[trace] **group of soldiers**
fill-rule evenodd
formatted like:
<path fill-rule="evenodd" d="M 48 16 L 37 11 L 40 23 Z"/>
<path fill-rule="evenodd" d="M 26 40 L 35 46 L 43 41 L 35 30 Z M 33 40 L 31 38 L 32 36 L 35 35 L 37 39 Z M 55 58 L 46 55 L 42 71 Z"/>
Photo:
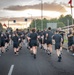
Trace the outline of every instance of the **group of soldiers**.
<path fill-rule="evenodd" d="M 73 57 L 74 55 L 74 27 L 73 29 L 69 29 L 69 33 L 67 34 L 68 40 L 68 52 L 70 49 L 73 53 Z"/>
<path fill-rule="evenodd" d="M 52 55 L 53 49 L 52 51 L 53 48 L 52 47 L 54 44 L 57 55 L 58 59 L 58 62 L 61 62 L 62 56 L 62 49 L 64 42 L 64 38 L 65 32 L 59 29 L 58 29 L 54 32 L 53 33 L 51 27 L 49 27 L 49 28 L 42 31 L 37 30 L 37 32 L 35 28 L 34 28 L 31 30 L 26 32 L 24 31 L 19 31 L 17 28 L 16 31 L 11 32 L 7 32 L 7 30 L 4 34 L 4 32 L 0 32 L 0 55 L 1 57 L 2 53 L 5 53 L 5 51 L 9 50 L 9 45 L 12 43 L 13 44 L 14 54 L 17 55 L 19 54 L 19 52 L 22 48 L 22 44 L 24 43 L 28 43 L 27 46 L 27 47 L 30 51 L 30 52 L 34 57 L 34 59 L 36 59 L 37 53 L 37 49 L 39 46 L 42 50 L 46 50 L 45 51 L 48 55 Z M 70 49 L 74 49 L 73 46 L 74 48 L 73 43 L 74 45 L 74 34 L 70 29 L 69 32 L 67 36 L 68 38 L 68 48 Z"/>
<path fill-rule="evenodd" d="M 56 30 L 54 34 L 51 30 L 51 27 L 49 27 L 46 31 L 46 29 L 43 31 L 39 31 L 36 33 L 35 34 L 35 29 L 32 30 L 32 31 L 28 37 L 30 49 L 31 53 L 34 54 L 34 58 L 36 58 L 37 48 L 38 43 L 40 45 L 41 45 L 41 49 L 44 49 L 47 54 L 50 55 L 52 54 L 52 46 L 54 41 L 55 43 L 55 49 L 57 53 L 58 58 L 58 62 L 60 62 L 62 58 L 61 53 L 62 55 L 62 48 L 63 40 L 64 40 L 62 35 L 59 34 L 59 30 Z M 63 32 L 62 34 L 64 35 Z M 35 40 L 33 39 L 36 38 Z M 36 39 L 37 39 L 37 40 L 36 41 Z M 38 42 L 37 41 L 38 39 Z M 33 46 L 32 47 L 32 45 L 33 45 Z"/>
<path fill-rule="evenodd" d="M 3 52 L 4 53 L 9 50 L 9 47 L 12 43 L 13 45 L 13 47 L 15 55 L 18 55 L 19 51 L 22 47 L 22 42 L 25 38 L 25 32 L 23 31 L 18 31 L 18 29 L 16 29 L 16 31 L 11 32 L 5 31 L 7 32 L 0 32 L 0 56 Z"/>

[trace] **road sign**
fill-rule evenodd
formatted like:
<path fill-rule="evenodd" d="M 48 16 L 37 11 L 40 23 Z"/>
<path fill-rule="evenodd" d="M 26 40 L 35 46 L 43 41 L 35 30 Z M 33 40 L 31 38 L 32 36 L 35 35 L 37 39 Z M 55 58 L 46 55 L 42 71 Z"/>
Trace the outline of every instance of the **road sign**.
<path fill-rule="evenodd" d="M 52 29 L 57 29 L 57 23 L 47 23 L 47 30 L 50 26 L 51 28 Z"/>

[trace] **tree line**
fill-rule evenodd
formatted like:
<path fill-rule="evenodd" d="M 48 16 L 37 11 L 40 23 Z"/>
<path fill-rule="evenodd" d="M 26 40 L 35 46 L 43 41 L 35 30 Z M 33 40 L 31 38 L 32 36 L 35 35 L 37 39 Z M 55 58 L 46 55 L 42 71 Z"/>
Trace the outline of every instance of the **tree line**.
<path fill-rule="evenodd" d="M 43 29 L 47 28 L 47 23 L 57 23 L 57 28 L 61 27 L 61 28 L 65 26 L 72 25 L 72 18 L 73 20 L 73 24 L 74 23 L 74 19 L 71 17 L 73 16 L 69 15 L 64 16 L 62 15 L 58 18 L 53 18 L 49 20 L 45 18 L 43 20 L 42 18 L 43 24 Z M 30 28 L 34 28 L 37 27 L 35 28 L 41 30 L 41 19 L 33 19 L 33 21 L 31 23 L 29 28 L 32 29 Z"/>
<path fill-rule="evenodd" d="M 69 15 L 64 16 L 62 15 L 58 18 L 53 18 L 49 20 L 45 18 L 41 19 L 43 20 L 39 19 L 33 19 L 31 23 L 30 24 L 29 29 L 31 29 L 37 27 L 35 28 L 41 30 L 42 29 L 41 22 L 42 20 L 43 22 L 43 29 L 47 28 L 47 23 L 57 23 L 57 27 L 59 28 L 60 27 L 69 26 L 67 25 L 72 25 L 72 18 L 73 20 L 73 24 L 74 23 L 74 19 L 71 17 L 73 16 Z M 4 29 L 2 25 L 2 23 L 0 23 L 0 30 L 3 30 Z"/>

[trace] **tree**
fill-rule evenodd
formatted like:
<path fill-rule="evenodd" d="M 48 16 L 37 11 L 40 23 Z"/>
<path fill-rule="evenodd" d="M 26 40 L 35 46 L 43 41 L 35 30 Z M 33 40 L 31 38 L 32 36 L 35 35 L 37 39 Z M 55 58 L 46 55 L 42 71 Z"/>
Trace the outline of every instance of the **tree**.
<path fill-rule="evenodd" d="M 0 30 L 3 30 L 3 27 L 1 22 L 0 25 Z"/>
<path fill-rule="evenodd" d="M 69 25 L 72 25 L 72 16 L 71 15 L 67 15 L 65 16 L 61 15 L 58 20 L 59 22 L 63 22 L 65 25 L 66 27 L 68 25 L 68 21 L 69 21 Z"/>
<path fill-rule="evenodd" d="M 36 23 L 36 29 L 39 29 L 40 31 L 41 27 L 41 20 L 39 19 L 34 19 L 31 23 L 29 29 L 35 28 L 35 21 Z"/>
<path fill-rule="evenodd" d="M 47 28 L 47 23 L 49 23 L 49 19 L 48 21 L 45 17 L 43 20 L 43 29 Z"/>
<path fill-rule="evenodd" d="M 69 25 L 73 24 L 72 23 L 72 16 L 71 15 L 67 15 L 65 16 L 61 15 L 58 19 L 56 18 L 55 18 L 48 20 L 45 18 L 42 20 L 43 22 L 43 29 L 48 28 L 47 27 L 47 23 L 57 23 L 57 27 L 63 27 L 68 25 L 68 21 L 69 21 Z M 35 21 L 36 23 L 36 29 L 42 30 L 40 29 L 42 29 L 41 27 L 41 19 L 35 19 L 31 22 L 30 27 L 31 28 L 35 28 Z"/>
<path fill-rule="evenodd" d="M 41 26 L 41 19 L 34 19 L 31 23 L 29 29 L 35 28 L 35 22 L 36 24 L 36 28 L 37 30 L 41 30 L 42 29 Z M 45 18 L 43 20 L 42 18 L 43 24 L 43 29 L 47 28 L 47 23 L 50 21 Z"/>
<path fill-rule="evenodd" d="M 62 22 L 58 22 L 57 24 L 57 28 L 62 27 L 64 27 L 66 25 Z"/>
<path fill-rule="evenodd" d="M 52 18 L 54 19 L 50 19 L 50 22 L 54 23 L 58 22 L 58 19 L 56 18 Z"/>

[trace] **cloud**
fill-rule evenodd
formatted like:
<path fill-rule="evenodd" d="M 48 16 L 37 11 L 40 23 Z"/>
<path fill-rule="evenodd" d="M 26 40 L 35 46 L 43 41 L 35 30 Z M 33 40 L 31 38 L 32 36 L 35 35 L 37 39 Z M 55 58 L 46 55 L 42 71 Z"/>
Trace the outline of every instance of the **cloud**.
<path fill-rule="evenodd" d="M 0 20 L 1 21 L 9 21 L 7 20 L 11 21 L 16 20 L 17 22 L 22 21 L 20 22 L 25 22 L 25 18 L 27 18 L 29 22 L 30 21 L 33 19 L 30 17 L 11 17 L 13 18 L 2 17 Z M 41 19 L 41 16 L 36 16 L 32 18 L 35 19 L 38 18 L 36 19 Z M 52 17 L 46 16 L 44 16 L 44 18 L 49 19 Z"/>
<path fill-rule="evenodd" d="M 13 4 L 13 6 L 20 5 L 27 5 L 32 3 L 33 5 L 33 2 L 31 2 L 35 0 L 1 0 L 0 1 L 0 8 L 2 9 L 6 7 L 12 6 Z"/>
<path fill-rule="evenodd" d="M 41 4 L 37 4 L 33 5 L 28 5 L 22 6 L 18 5 L 14 6 L 10 6 L 6 8 L 3 9 L 6 10 L 17 11 L 21 11 L 30 9 L 41 10 Z M 53 11 L 62 12 L 66 12 L 66 11 L 65 7 L 60 4 L 54 3 L 44 3 L 43 6 L 43 10 L 48 11 Z"/>

